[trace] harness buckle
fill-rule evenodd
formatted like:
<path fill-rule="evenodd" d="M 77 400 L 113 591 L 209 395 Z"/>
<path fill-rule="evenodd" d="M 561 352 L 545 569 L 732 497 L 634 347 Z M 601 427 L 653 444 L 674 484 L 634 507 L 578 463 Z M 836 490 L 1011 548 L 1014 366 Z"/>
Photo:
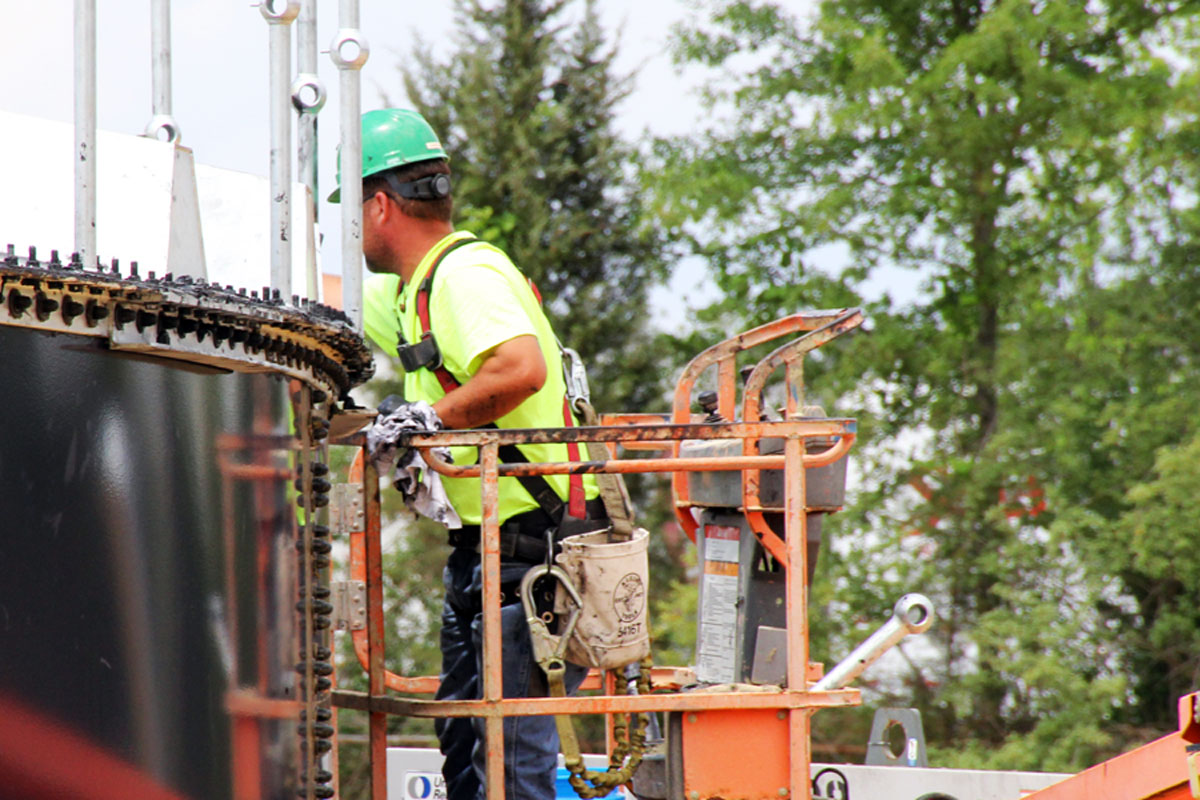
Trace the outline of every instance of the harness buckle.
<path fill-rule="evenodd" d="M 423 333 L 420 340 L 413 344 L 406 344 L 398 346 L 397 355 L 400 362 L 406 372 L 413 372 L 422 368 L 433 370 L 441 368 L 443 364 L 442 355 L 431 330 Z"/>

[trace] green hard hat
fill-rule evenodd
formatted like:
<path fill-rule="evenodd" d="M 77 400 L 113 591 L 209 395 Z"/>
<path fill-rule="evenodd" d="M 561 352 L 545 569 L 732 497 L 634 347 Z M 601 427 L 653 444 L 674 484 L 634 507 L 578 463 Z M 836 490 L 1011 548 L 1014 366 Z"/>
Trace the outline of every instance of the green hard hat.
<path fill-rule="evenodd" d="M 449 158 L 433 129 L 420 113 L 407 109 L 382 109 L 367 112 L 362 117 L 362 178 L 406 164 L 422 161 Z M 336 203 L 340 201 L 341 175 L 341 156 L 339 147 L 337 163 L 337 187 L 328 198 L 329 202 Z"/>

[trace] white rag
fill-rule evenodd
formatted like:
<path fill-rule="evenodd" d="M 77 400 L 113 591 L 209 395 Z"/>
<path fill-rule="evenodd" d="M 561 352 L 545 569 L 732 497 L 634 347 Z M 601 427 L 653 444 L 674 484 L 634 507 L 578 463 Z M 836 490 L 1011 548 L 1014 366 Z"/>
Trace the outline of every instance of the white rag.
<path fill-rule="evenodd" d="M 447 496 L 439 474 L 428 467 L 418 450 L 400 446 L 399 442 L 404 434 L 417 431 L 430 432 L 441 430 L 443 426 L 435 410 L 425 401 L 405 402 L 386 416 L 378 418 L 367 434 L 368 454 L 382 475 L 396 462 L 392 482 L 400 492 L 407 507 L 413 511 L 443 524 L 449 528 L 460 528 L 462 523 Z M 450 449 L 444 446 L 432 448 L 433 454 L 445 461 L 451 461 Z"/>

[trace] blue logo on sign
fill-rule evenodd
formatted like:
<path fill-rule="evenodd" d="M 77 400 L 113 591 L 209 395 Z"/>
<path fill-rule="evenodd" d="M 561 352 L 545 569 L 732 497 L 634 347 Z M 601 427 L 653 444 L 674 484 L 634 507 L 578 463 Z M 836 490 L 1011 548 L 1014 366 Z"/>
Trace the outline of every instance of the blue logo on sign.
<path fill-rule="evenodd" d="M 407 787 L 407 793 L 410 798 L 416 798 L 416 800 L 424 800 L 432 795 L 433 789 L 433 785 L 429 778 L 421 775 L 415 775 L 410 778 Z"/>

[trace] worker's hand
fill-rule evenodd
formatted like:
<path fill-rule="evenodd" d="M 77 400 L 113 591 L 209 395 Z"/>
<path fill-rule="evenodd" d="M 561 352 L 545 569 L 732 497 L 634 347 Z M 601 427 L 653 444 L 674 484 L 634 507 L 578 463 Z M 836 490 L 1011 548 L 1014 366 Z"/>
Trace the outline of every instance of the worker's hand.
<path fill-rule="evenodd" d="M 406 402 L 402 396 L 397 394 L 390 394 L 383 399 L 378 406 L 379 417 L 381 418 L 389 415 L 400 406 Z"/>
<path fill-rule="evenodd" d="M 367 434 L 368 455 L 383 471 L 395 461 L 398 455 L 408 449 L 404 443 L 407 436 L 415 432 L 440 430 L 444 427 L 434 408 L 424 401 L 407 402 L 393 394 L 380 403 L 380 414 Z"/>
<path fill-rule="evenodd" d="M 433 407 L 424 401 L 407 402 L 396 396 L 388 396 L 380 406 L 380 415 L 367 433 L 367 454 L 377 466 L 380 474 L 385 474 L 395 464 L 392 484 L 399 491 L 408 507 L 418 513 L 440 522 L 448 527 L 461 527 L 461 521 L 448 500 L 438 475 L 427 467 L 420 451 L 408 446 L 409 437 L 415 433 L 441 430 L 444 426 Z M 435 459 L 451 462 L 449 447 L 433 447 L 431 451 Z"/>

